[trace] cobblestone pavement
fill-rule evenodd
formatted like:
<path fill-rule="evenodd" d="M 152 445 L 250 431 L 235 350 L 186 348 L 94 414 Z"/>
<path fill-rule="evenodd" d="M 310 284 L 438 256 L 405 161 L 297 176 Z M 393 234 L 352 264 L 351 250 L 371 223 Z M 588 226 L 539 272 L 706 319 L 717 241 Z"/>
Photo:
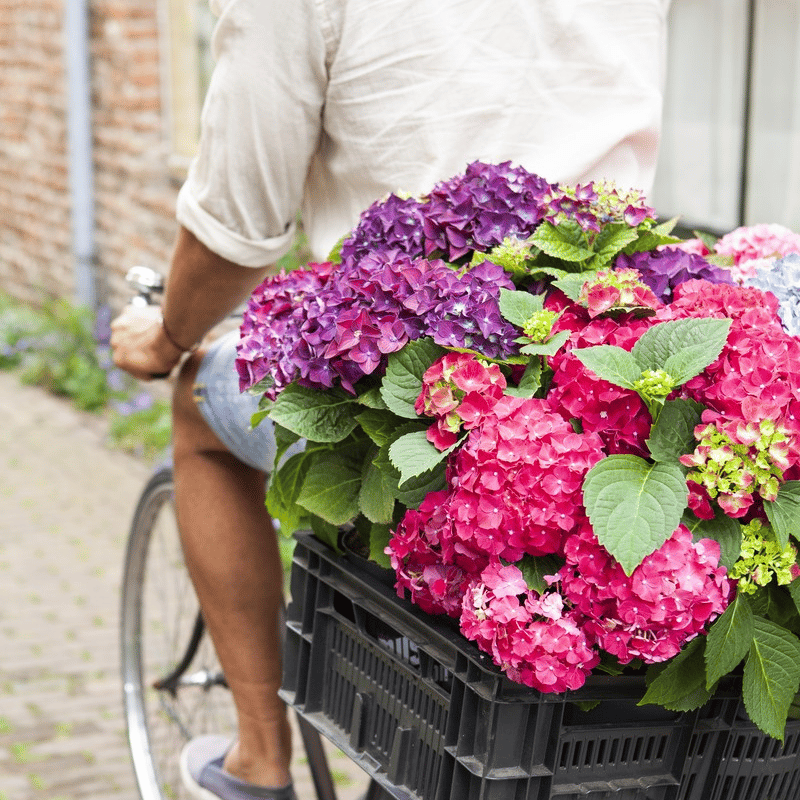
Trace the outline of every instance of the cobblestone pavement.
<path fill-rule="evenodd" d="M 108 448 L 104 443 L 105 425 L 99 417 L 74 411 L 69 405 L 37 389 L 21 386 L 14 374 L 0 373 L 0 674 L 0 800 L 137 800 L 127 749 L 121 709 L 117 633 L 120 577 L 125 535 L 138 494 L 150 469 L 134 457 Z M 364 791 L 363 773 L 340 753 L 330 753 L 341 800 L 354 800 Z M 299 800 L 312 800 L 314 793 L 298 747 L 294 770 Z"/>

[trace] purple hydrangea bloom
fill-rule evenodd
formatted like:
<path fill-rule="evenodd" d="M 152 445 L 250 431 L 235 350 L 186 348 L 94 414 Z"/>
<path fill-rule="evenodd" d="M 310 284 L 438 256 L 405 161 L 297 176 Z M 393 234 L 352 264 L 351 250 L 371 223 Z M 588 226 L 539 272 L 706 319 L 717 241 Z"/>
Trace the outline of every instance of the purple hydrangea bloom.
<path fill-rule="evenodd" d="M 671 302 L 673 289 L 679 284 L 691 279 L 703 279 L 715 284 L 733 284 L 730 272 L 709 262 L 701 256 L 675 248 L 666 247 L 660 250 L 641 252 L 630 255 L 621 254 L 616 259 L 615 268 L 633 268 L 640 273 L 642 282 L 647 285 L 663 303 Z"/>
<path fill-rule="evenodd" d="M 526 239 L 534 230 L 543 217 L 542 200 L 552 187 L 544 179 L 508 162 L 495 165 L 475 162 L 468 166 L 464 174 L 437 184 L 428 197 L 428 201 L 422 208 L 426 256 L 438 251 L 454 262 L 474 249 L 483 253 L 501 243 L 508 235 Z"/>
<path fill-rule="evenodd" d="M 514 286 L 501 267 L 486 261 L 469 270 L 458 272 L 444 261 L 416 259 L 396 250 L 368 254 L 356 264 L 321 264 L 268 279 L 253 294 L 244 314 L 236 361 L 242 391 L 269 377 L 273 383 L 266 393 L 272 399 L 291 381 L 314 388 L 328 388 L 338 385 L 355 394 L 354 384 L 365 375 L 384 372 L 388 355 L 401 349 L 409 340 L 429 336 L 442 345 L 474 349 L 492 358 L 516 352 L 516 329 L 499 315 L 499 289 Z"/>
<path fill-rule="evenodd" d="M 341 257 L 343 262 L 356 262 L 369 253 L 384 250 L 398 250 L 414 257 L 423 255 L 423 239 L 421 209 L 421 203 L 413 198 L 402 198 L 392 193 L 384 200 L 375 203 L 362 214 L 358 224 L 349 236 L 342 242 Z"/>

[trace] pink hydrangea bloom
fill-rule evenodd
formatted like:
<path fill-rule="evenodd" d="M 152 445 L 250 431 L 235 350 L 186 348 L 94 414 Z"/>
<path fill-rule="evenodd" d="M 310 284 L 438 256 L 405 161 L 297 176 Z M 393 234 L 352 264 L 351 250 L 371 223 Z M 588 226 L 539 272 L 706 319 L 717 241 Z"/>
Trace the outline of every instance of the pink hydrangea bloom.
<path fill-rule="evenodd" d="M 779 224 L 756 224 L 758 225 L 740 227 L 722 237 L 715 245 L 715 250 L 718 254 L 731 257 L 733 261 L 731 272 L 734 278 L 741 281 L 753 276 L 758 269 L 764 267 L 764 261 L 773 259 L 793 253 L 800 253 L 800 235 Z"/>
<path fill-rule="evenodd" d="M 708 255 L 710 251 L 705 244 L 700 238 L 693 238 L 673 244 L 665 245 L 658 248 L 660 251 L 672 249 L 681 250 L 687 253 L 702 256 Z"/>
<path fill-rule="evenodd" d="M 568 613 L 562 613 L 563 599 L 554 590 L 541 596 L 528 588 L 518 567 L 492 563 L 467 588 L 464 594 L 460 622 L 462 632 L 493 659 L 513 680 L 545 692 L 561 692 L 580 688 L 599 661 L 599 654 L 591 648 L 585 635 Z"/>
<path fill-rule="evenodd" d="M 662 305 L 651 289 L 641 281 L 641 275 L 637 270 L 628 268 L 619 268 L 611 270 L 601 270 L 594 278 L 583 285 L 577 302 L 586 308 L 590 317 L 594 318 L 610 311 L 619 311 L 634 308 L 647 308 L 655 310 Z"/>
<path fill-rule="evenodd" d="M 663 661 L 675 656 L 684 644 L 705 630 L 708 624 L 725 610 L 732 596 L 733 586 L 724 567 L 719 567 L 720 547 L 712 539 L 693 543 L 690 531 L 682 524 L 658 550 L 647 556 L 629 577 L 619 564 L 599 543 L 587 521 L 578 533 L 570 537 L 565 546 L 566 565 L 561 572 L 562 595 L 581 615 L 577 622 L 590 640 L 625 664 L 638 657 L 648 664 Z"/>
<path fill-rule="evenodd" d="M 571 333 L 568 343 L 549 361 L 554 372 L 548 397 L 550 404 L 565 417 L 579 420 L 584 432 L 596 433 L 601 439 L 608 454 L 624 453 L 647 456 L 646 440 L 650 432 L 652 420 L 645 404 L 635 391 L 621 388 L 599 378 L 571 353 L 572 349 L 604 344 L 616 345 L 630 351 L 643 332 L 653 324 L 653 317 L 643 318 L 628 313 L 613 317 L 599 317 L 590 320 L 588 312 L 577 304 L 569 304 L 556 297 L 548 300 L 548 306 L 558 310 L 564 309 L 554 325 L 554 332 L 568 329 Z"/>
<path fill-rule="evenodd" d="M 469 353 L 449 352 L 430 366 L 424 374 L 422 390 L 415 403 L 416 414 L 436 417 L 436 423 L 428 429 L 427 438 L 440 450 L 445 450 L 456 442 L 462 426 L 467 430 L 472 429 L 502 395 L 507 383 L 498 366 L 479 359 Z"/>
<path fill-rule="evenodd" d="M 409 509 L 395 531 L 386 550 L 396 574 L 396 588 L 399 596 L 404 596 L 406 589 L 410 594 L 411 600 L 427 613 L 459 616 L 464 590 L 470 578 L 468 572 L 454 563 L 445 564 L 441 553 L 441 534 L 449 524 L 445 503 L 447 491 L 429 493 L 417 510 Z M 486 562 L 477 565 L 473 560 L 467 563 L 470 572 L 479 572 Z"/>
<path fill-rule="evenodd" d="M 490 558 L 501 558 L 514 562 L 525 554 L 538 555 L 560 552 L 565 537 L 581 517 L 581 486 L 585 473 L 604 456 L 600 438 L 594 433 L 577 433 L 561 415 L 554 413 L 546 400 L 503 397 L 469 434 L 465 443 L 451 459 L 448 476 L 452 491 L 448 501 L 448 513 L 453 523 L 443 535 L 442 546 L 446 560 L 453 560 L 454 554 L 475 553 Z"/>

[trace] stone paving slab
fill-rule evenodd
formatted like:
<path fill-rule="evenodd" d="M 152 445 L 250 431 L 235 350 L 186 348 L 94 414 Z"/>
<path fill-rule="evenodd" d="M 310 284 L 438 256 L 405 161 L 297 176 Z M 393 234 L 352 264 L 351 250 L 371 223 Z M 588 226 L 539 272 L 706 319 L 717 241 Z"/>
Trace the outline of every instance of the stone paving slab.
<path fill-rule="evenodd" d="M 70 405 L 40 390 L 20 385 L 15 375 L 0 372 L 0 700 L 0 800 L 138 800 L 130 766 L 121 707 L 118 646 L 119 587 L 125 537 L 136 499 L 151 470 L 144 462 L 106 446 L 103 418 L 75 411 Z M 345 757 L 329 748 L 340 800 L 356 800 L 364 790 L 364 774 Z M 299 800 L 313 800 L 314 794 L 298 743 L 294 768 Z"/>

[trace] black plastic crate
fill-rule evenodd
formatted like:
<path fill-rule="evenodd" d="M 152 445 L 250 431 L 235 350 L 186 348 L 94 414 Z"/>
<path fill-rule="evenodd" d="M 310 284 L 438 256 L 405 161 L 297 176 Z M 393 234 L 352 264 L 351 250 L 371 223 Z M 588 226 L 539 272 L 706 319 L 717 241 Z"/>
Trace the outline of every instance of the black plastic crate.
<path fill-rule="evenodd" d="M 391 583 L 332 551 L 309 534 L 298 534 L 292 571 L 292 601 L 288 609 L 282 697 L 398 799 L 405 800 L 798 800 L 800 796 L 800 722 L 790 721 L 784 746 L 760 733 L 741 712 L 736 681 L 727 678 L 716 698 L 699 711 L 679 715 L 654 706 L 636 706 L 644 691 L 643 678 L 592 676 L 579 691 L 559 695 L 543 694 L 508 680 L 447 618 L 431 617 L 395 595 Z M 576 702 L 599 701 L 590 711 L 582 710 Z"/>

